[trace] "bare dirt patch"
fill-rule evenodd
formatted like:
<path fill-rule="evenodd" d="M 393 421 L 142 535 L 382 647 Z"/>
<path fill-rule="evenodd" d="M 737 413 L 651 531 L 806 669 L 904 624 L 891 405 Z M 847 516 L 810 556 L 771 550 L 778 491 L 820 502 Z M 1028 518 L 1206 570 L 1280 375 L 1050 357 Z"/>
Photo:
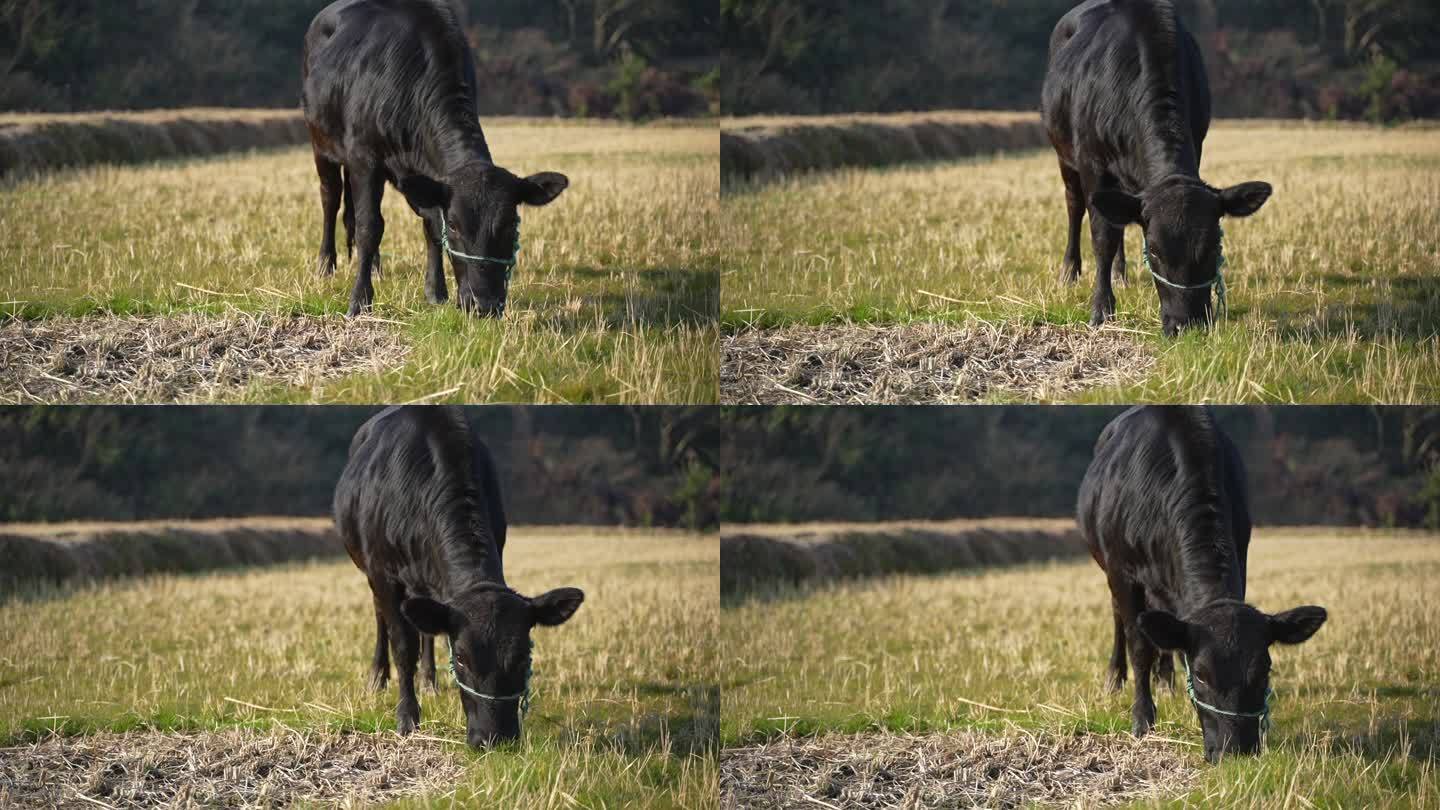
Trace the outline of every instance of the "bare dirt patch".
<path fill-rule="evenodd" d="M 728 750 L 721 753 L 721 807 L 726 808 L 906 807 L 1013 807 L 1036 804 L 1055 806 L 1099 806 L 1177 794 L 1184 791 L 1195 775 L 1195 765 L 1163 741 L 1091 735 L 1064 737 L 1016 732 L 1001 736 L 974 732 L 920 736 L 879 734 L 782 740 L 764 745 Z"/>
<path fill-rule="evenodd" d="M 1122 330 L 1044 325 L 1018 326 L 977 322 L 961 326 L 947 324 L 794 326 L 775 329 L 748 329 L 722 338 L 721 401 L 727 404 L 861 404 L 962 403 L 994 398 L 1057 399 L 1088 388 L 1138 381 L 1155 365 L 1137 335 Z"/>
<path fill-rule="evenodd" d="M 237 730 L 189 734 L 133 733 L 51 738 L 32 745 L 0 749 L 0 807 L 107 807 L 125 808 L 168 806 L 278 806 L 302 801 L 359 806 L 445 788 L 460 776 L 463 766 L 458 756 L 429 741 L 384 735 L 341 734 L 290 730 L 263 732 Z"/>
<path fill-rule="evenodd" d="M 232 311 L 222 315 L 194 313 L 150 317 L 116 316 L 9 321 L 0 325 L 0 402 L 180 402 L 213 400 L 254 383 L 308 385 L 354 373 L 394 368 L 408 351 L 392 328 L 382 322 Z"/>

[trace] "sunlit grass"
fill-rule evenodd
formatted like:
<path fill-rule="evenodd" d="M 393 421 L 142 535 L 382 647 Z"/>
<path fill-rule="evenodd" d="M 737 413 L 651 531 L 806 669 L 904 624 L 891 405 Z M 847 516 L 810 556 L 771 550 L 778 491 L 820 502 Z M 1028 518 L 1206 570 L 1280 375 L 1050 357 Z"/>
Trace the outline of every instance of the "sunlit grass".
<path fill-rule="evenodd" d="M 452 305 L 438 307 L 425 303 L 421 273 L 425 253 L 419 222 L 393 188 L 386 193 L 383 273 L 376 281 L 375 316 L 387 319 L 416 349 L 402 368 L 335 381 L 320 388 L 264 391 L 264 397 L 295 401 L 394 401 L 441 393 L 450 401 L 705 402 L 717 398 L 719 238 L 712 224 L 718 209 L 717 136 L 714 124 L 679 127 L 561 126 L 507 123 L 486 127 L 492 150 L 501 164 L 521 174 L 550 169 L 568 174 L 572 185 L 555 204 L 524 212 L 523 245 L 506 319 L 498 324 L 461 316 Z M 57 314 L 148 313 L 233 308 L 313 315 L 343 315 L 354 271 L 346 261 L 328 280 L 315 272 L 321 219 L 316 175 L 308 148 L 125 168 L 95 168 L 34 177 L 0 188 L 0 215 L 7 238 L 0 240 L 0 311 L 32 318 Z M 248 399 L 254 392 L 234 391 L 230 398 Z"/>
<path fill-rule="evenodd" d="M 1127 229 L 1130 287 L 1117 287 L 1119 326 L 1140 331 L 1160 360 L 1153 373 L 1139 385 L 1093 390 L 1080 396 L 1089 401 L 1346 401 L 1394 403 L 1435 400 L 1440 388 L 1440 129 L 1220 124 L 1207 139 L 1202 176 L 1216 186 L 1263 179 L 1276 187 L 1269 204 L 1250 218 L 1226 223 L 1230 315 L 1212 334 L 1173 341 L 1160 337 L 1157 293 L 1133 261 L 1141 249 L 1138 228 Z M 1087 324 L 1094 265 L 1085 225 L 1082 282 L 1073 288 L 1056 280 L 1065 240 L 1064 198 L 1054 155 L 1048 151 L 1019 156 L 823 174 L 726 193 L 721 202 L 721 231 L 732 257 L 723 276 L 725 328 L 835 322 L 900 323 L 918 320 Z"/>
<path fill-rule="evenodd" d="M 895 577 L 785 594 L 721 610 L 722 743 L 729 747 L 779 735 L 871 730 L 931 732 L 965 728 L 1003 732 L 1015 727 L 1061 733 L 1129 734 L 1131 692 L 1110 693 L 1102 685 L 1112 637 L 1109 595 L 1099 568 L 1089 561 L 927 577 Z M 1276 703 L 1268 751 L 1257 759 L 1232 759 L 1213 769 L 1202 765 L 1199 726 L 1183 692 L 1157 688 L 1158 734 L 1171 738 L 1205 770 L 1202 782 L 1185 800 L 1202 806 L 1274 806 L 1289 799 L 1303 806 L 1434 806 L 1440 802 L 1440 775 L 1435 770 L 1440 723 L 1435 714 L 1440 678 L 1440 605 L 1428 594 L 1440 568 L 1440 543 L 1431 535 L 1273 530 L 1259 532 L 1251 547 L 1247 599 L 1271 612 L 1307 603 L 1327 606 L 1331 619 L 1308 644 L 1274 650 Z"/>
<path fill-rule="evenodd" d="M 394 733 L 396 688 L 374 694 L 363 686 L 375 633 L 370 593 L 362 573 L 348 561 L 199 576 L 156 577 L 58 593 L 0 606 L 6 644 L 0 655 L 0 731 L 10 744 L 52 731 L 71 734 L 105 730 L 292 726 L 333 732 Z M 518 749 L 466 755 L 470 761 L 453 799 L 512 807 L 706 807 L 718 802 L 716 751 L 719 694 L 716 645 L 718 545 L 714 538 L 670 533 L 518 530 L 505 549 L 509 584 L 530 595 L 563 585 L 584 588 L 587 602 L 566 626 L 535 631 L 535 702 Z M 456 692 L 444 675 L 438 696 L 421 691 L 422 734 L 463 742 L 466 732 Z M 449 805 L 449 795 L 415 803 Z"/>

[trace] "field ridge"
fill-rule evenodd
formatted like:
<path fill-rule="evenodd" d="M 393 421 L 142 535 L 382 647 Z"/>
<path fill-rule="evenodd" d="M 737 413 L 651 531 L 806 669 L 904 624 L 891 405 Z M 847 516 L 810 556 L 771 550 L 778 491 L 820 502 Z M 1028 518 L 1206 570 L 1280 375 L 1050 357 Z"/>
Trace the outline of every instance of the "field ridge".
<path fill-rule="evenodd" d="M 952 111 L 930 113 L 737 119 L 721 122 L 721 183 L 770 180 L 789 174 L 846 167 L 873 167 L 913 162 L 947 160 L 991 154 L 995 152 L 1037 149 L 1049 144 L 1037 113 Z"/>
<path fill-rule="evenodd" d="M 726 528 L 721 535 L 721 595 L 731 597 L 787 586 L 792 587 L 897 574 L 931 574 L 968 569 L 1083 557 L 1087 548 L 1071 519 L 992 518 L 977 520 L 911 521 L 859 524 L 740 525 Z"/>

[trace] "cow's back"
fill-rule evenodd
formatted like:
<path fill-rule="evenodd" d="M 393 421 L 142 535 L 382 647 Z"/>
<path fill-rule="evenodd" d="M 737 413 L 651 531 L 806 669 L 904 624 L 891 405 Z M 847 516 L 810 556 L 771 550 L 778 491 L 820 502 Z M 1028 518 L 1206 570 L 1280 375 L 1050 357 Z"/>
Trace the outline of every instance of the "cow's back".
<path fill-rule="evenodd" d="M 499 485 L 492 460 L 484 443 L 471 434 L 462 414 L 452 408 L 391 406 L 370 419 L 357 432 L 351 444 L 349 458 L 336 488 L 333 507 L 336 526 L 353 561 L 370 575 L 398 576 L 402 570 L 425 570 L 439 557 L 436 544 L 447 541 L 468 542 L 494 540 L 497 553 L 503 549 L 506 526 Z"/>
<path fill-rule="evenodd" d="M 1067 163 L 1075 162 L 1075 151 L 1104 169 L 1113 166 L 1146 137 L 1177 137 L 1183 133 L 1167 131 L 1174 122 L 1187 131 L 1198 153 L 1210 123 L 1210 94 L 1201 51 L 1167 0 L 1088 0 L 1063 16 L 1052 32 L 1047 70 L 1042 92 L 1042 117 L 1053 143 Z"/>
<path fill-rule="evenodd" d="M 1251 528 L 1243 463 L 1234 443 L 1214 421 L 1208 410 L 1179 407 L 1140 407 L 1130 409 L 1107 425 L 1098 441 L 1077 502 L 1077 521 L 1097 562 L 1113 577 L 1142 580 L 1151 588 L 1178 594 L 1186 586 L 1181 580 L 1238 566 L 1235 596 L 1243 599 L 1246 559 Z M 1230 539 L 1234 551 L 1224 547 L 1205 547 L 1200 540 L 1211 541 L 1218 537 Z"/>
<path fill-rule="evenodd" d="M 360 149 L 377 162 L 391 154 L 420 148 L 426 124 L 456 114 L 474 121 L 477 89 L 474 59 L 454 12 L 444 0 L 338 0 L 317 14 L 306 34 L 302 64 L 302 106 L 308 125 L 333 145 L 332 159 L 345 161 Z"/>

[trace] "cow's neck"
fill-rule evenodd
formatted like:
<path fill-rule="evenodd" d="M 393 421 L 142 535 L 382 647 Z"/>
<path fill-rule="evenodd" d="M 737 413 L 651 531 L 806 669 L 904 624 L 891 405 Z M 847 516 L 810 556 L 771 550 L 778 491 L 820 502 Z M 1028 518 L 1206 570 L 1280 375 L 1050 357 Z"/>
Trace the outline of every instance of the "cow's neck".
<path fill-rule="evenodd" d="M 1140 180 L 1145 188 L 1151 187 L 1164 178 L 1175 175 L 1199 179 L 1199 162 L 1198 153 L 1187 119 L 1177 99 L 1167 99 L 1166 103 L 1156 105 L 1146 123 L 1146 132 L 1142 139 L 1142 168 Z"/>
<path fill-rule="evenodd" d="M 440 572 L 446 583 L 444 596 L 452 597 L 468 590 L 479 582 L 493 582 L 501 585 L 505 584 L 502 561 L 494 542 L 487 537 L 477 537 L 467 542 L 449 542 L 442 544 L 442 563 Z"/>
<path fill-rule="evenodd" d="M 1227 534 L 1212 525 L 1198 530 L 1189 536 L 1182 536 L 1179 578 L 1181 583 L 1179 608 L 1181 615 L 1188 615 L 1213 602 L 1224 599 L 1244 599 L 1243 575 L 1233 543 Z"/>
<path fill-rule="evenodd" d="M 478 121 L 463 112 L 449 117 L 432 135 L 431 141 L 434 145 L 434 159 L 438 176 L 448 177 L 464 166 L 478 162 L 493 163 L 489 149 Z"/>

